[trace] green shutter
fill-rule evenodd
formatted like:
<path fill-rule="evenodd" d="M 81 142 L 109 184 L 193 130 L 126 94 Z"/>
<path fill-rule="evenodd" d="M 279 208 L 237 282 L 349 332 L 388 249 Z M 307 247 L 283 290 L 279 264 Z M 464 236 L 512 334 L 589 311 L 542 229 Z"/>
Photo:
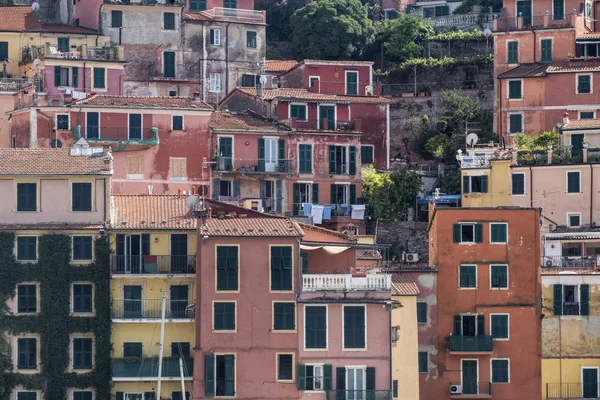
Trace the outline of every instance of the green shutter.
<path fill-rule="evenodd" d="M 367 391 L 366 396 L 366 400 L 375 400 L 376 374 L 376 372 L 375 367 L 367 367 L 366 370 L 366 389 Z"/>
<path fill-rule="evenodd" d="M 93 88 L 98 89 L 104 89 L 105 87 L 105 68 L 101 68 L 95 67 L 93 69 Z"/>
<path fill-rule="evenodd" d="M 330 364 L 324 364 L 323 369 L 323 389 L 326 391 L 332 390 L 332 365 Z"/>
<path fill-rule="evenodd" d="M 521 83 L 521 81 L 509 81 L 509 98 L 512 99 L 518 99 L 522 98 Z"/>
<path fill-rule="evenodd" d="M 578 76 L 578 93 L 589 93 L 591 92 L 590 87 L 590 76 L 588 75 L 580 75 L 582 76 Z"/>
<path fill-rule="evenodd" d="M 487 193 L 488 191 L 488 177 L 487 175 L 483 175 L 482 177 L 481 175 L 481 192 L 483 193 Z"/>
<path fill-rule="evenodd" d="M 349 149 L 349 175 L 356 175 L 356 147 L 354 146 L 350 146 Z"/>
<path fill-rule="evenodd" d="M 332 184 L 330 185 L 331 193 L 330 199 L 332 205 L 337 204 L 337 186 L 336 184 Z"/>
<path fill-rule="evenodd" d="M 554 315 L 562 315 L 563 313 L 563 285 L 558 284 L 554 284 L 554 296 L 553 301 L 554 311 Z"/>
<path fill-rule="evenodd" d="M 298 374 L 297 372 L 298 378 L 298 383 L 297 381 L 298 386 L 298 390 L 306 390 L 306 368 L 304 364 L 299 364 L 298 367 Z"/>
<path fill-rule="evenodd" d="M 343 395 L 342 399 L 343 398 L 345 398 L 345 383 L 346 373 L 345 367 L 337 367 L 336 370 L 336 389 L 339 395 L 340 391 Z"/>
<path fill-rule="evenodd" d="M 75 89 L 77 89 L 79 87 L 78 68 L 79 67 L 73 67 L 71 68 L 72 74 L 72 81 L 71 86 Z"/>
<path fill-rule="evenodd" d="M 544 39 L 542 40 L 541 41 L 541 61 L 551 61 L 552 59 L 552 40 L 550 39 Z"/>
<path fill-rule="evenodd" d="M 214 396 L 215 394 L 214 375 L 215 377 L 215 358 L 214 354 L 210 354 L 206 353 L 204 357 L 204 369 L 205 391 L 205 396 Z"/>
<path fill-rule="evenodd" d="M 331 174 L 335 174 L 336 172 L 336 160 L 335 145 L 330 145 L 329 148 L 329 173 Z"/>
<path fill-rule="evenodd" d="M 224 355 L 225 361 L 225 396 L 235 396 L 235 357 L 232 355 Z"/>
<path fill-rule="evenodd" d="M 111 13 L 111 27 L 116 28 L 118 28 L 122 27 L 122 11 L 114 10 Z"/>
<path fill-rule="evenodd" d="M 587 284 L 581 284 L 579 288 L 580 292 L 580 315 L 585 316 L 589 315 L 589 285 Z"/>
<path fill-rule="evenodd" d="M 175 52 L 168 51 L 163 53 L 163 73 L 164 77 L 169 78 L 175 78 Z"/>
<path fill-rule="evenodd" d="M 240 197 L 241 195 L 241 187 L 240 189 L 241 184 L 240 180 L 234 180 L 233 183 L 233 196 L 236 197 Z"/>
<path fill-rule="evenodd" d="M 266 198 L 266 181 L 264 180 L 260 180 L 260 188 L 259 192 L 260 194 L 260 198 L 262 198 L 262 199 Z"/>
<path fill-rule="evenodd" d="M 145 392 L 144 395 L 144 400 L 155 400 L 156 398 L 155 393 L 153 392 Z"/>
<path fill-rule="evenodd" d="M 556 20 L 560 20 L 564 19 L 564 0 L 553 0 L 553 19 Z"/>
<path fill-rule="evenodd" d="M 265 141 L 263 138 L 259 138 L 258 141 L 258 170 L 261 171 L 265 171 Z"/>
<path fill-rule="evenodd" d="M 150 234 L 142 234 L 142 255 L 150 255 Z"/>
<path fill-rule="evenodd" d="M 478 316 L 477 314 L 477 335 L 481 336 L 485 335 L 485 319 L 484 315 L 479 314 Z"/>
<path fill-rule="evenodd" d="M 462 328 L 461 330 L 462 324 L 462 319 L 460 315 L 455 315 L 454 318 L 454 335 L 457 336 L 461 336 L 462 334 Z"/>
<path fill-rule="evenodd" d="M 122 392 L 116 392 L 116 400 L 124 400 L 124 393 Z"/>
<path fill-rule="evenodd" d="M 355 184 L 351 184 L 349 189 L 350 195 L 350 204 L 356 204 L 356 186 Z"/>
<path fill-rule="evenodd" d="M 300 208 L 301 204 L 300 203 L 300 199 L 299 184 L 297 183 L 293 183 L 293 215 L 298 215 L 299 213 Z"/>
<path fill-rule="evenodd" d="M 483 240 L 483 228 L 482 224 L 476 224 L 475 227 L 475 242 L 477 243 L 481 243 Z"/>
<path fill-rule="evenodd" d="M 283 209 L 283 201 L 282 184 L 282 180 L 277 180 L 276 183 L 276 212 L 281 213 L 283 212 L 282 207 Z"/>
<path fill-rule="evenodd" d="M 283 139 L 279 139 L 278 142 L 278 158 L 280 161 L 286 159 L 285 150 L 285 140 Z"/>
<path fill-rule="evenodd" d="M 518 63 L 518 42 L 514 41 L 508 43 L 508 58 L 507 62 L 510 64 L 514 64 Z"/>
<path fill-rule="evenodd" d="M 312 204 L 319 204 L 319 193 L 318 184 L 314 183 L 312 185 Z"/>
<path fill-rule="evenodd" d="M 464 175 L 462 180 L 463 184 L 463 194 L 467 194 L 470 193 L 470 177 L 466 175 Z"/>
<path fill-rule="evenodd" d="M 461 241 L 461 225 L 459 224 L 454 224 L 453 227 L 453 242 L 456 243 L 460 243 Z"/>
<path fill-rule="evenodd" d="M 54 81 L 55 87 L 60 87 L 61 85 L 61 67 L 59 66 L 55 66 L 54 69 Z"/>

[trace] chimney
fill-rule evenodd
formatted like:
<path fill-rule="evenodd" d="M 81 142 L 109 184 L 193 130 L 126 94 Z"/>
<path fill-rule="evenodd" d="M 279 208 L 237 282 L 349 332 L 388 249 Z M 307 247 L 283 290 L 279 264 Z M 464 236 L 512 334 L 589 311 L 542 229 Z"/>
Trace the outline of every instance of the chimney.
<path fill-rule="evenodd" d="M 113 165 L 112 164 L 113 160 L 112 151 L 110 147 L 111 146 L 104 146 L 103 150 L 104 154 L 103 159 L 104 163 L 103 168 L 104 171 L 112 171 L 113 169 Z"/>
<path fill-rule="evenodd" d="M 182 189 L 178 189 L 178 197 L 181 198 L 182 194 Z"/>
<path fill-rule="evenodd" d="M 256 87 L 257 91 L 257 96 L 261 98 L 263 97 L 263 86 L 260 82 Z"/>
<path fill-rule="evenodd" d="M 569 123 L 569 113 L 567 112 L 566 111 L 563 115 L 563 127 Z"/>

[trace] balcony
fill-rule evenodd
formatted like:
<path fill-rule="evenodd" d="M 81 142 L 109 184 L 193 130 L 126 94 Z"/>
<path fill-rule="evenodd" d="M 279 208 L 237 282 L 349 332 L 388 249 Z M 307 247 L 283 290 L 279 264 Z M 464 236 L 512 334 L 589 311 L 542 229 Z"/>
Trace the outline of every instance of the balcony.
<path fill-rule="evenodd" d="M 471 336 L 451 335 L 449 343 L 449 351 L 452 353 L 488 353 L 493 351 L 493 340 L 492 336 L 484 335 Z"/>
<path fill-rule="evenodd" d="M 240 159 L 229 157 L 217 156 L 214 163 L 213 170 L 222 172 L 239 173 L 276 174 L 287 174 L 291 172 L 292 160 L 286 159 L 277 160 L 259 159 Z"/>
<path fill-rule="evenodd" d="M 73 135 L 73 140 L 76 141 L 83 136 L 89 142 L 102 143 L 113 146 L 113 151 L 140 150 L 148 148 L 159 144 L 158 128 L 154 127 L 150 128 L 102 127 L 77 125 L 72 129 Z"/>
<path fill-rule="evenodd" d="M 355 85 L 348 86 L 345 82 L 314 81 L 307 89 L 312 92 L 324 94 L 330 94 L 352 96 L 378 96 L 381 91 L 380 84 L 359 83 Z M 344 79 L 343 74 L 341 79 Z"/>
<path fill-rule="evenodd" d="M 551 15 L 547 14 L 538 15 L 526 17 L 522 16 L 514 17 L 502 17 L 493 20 L 493 32 L 504 32 L 530 30 L 544 28 L 550 29 L 567 28 L 573 28 L 579 15 L 575 14 L 565 14 L 563 18 L 553 19 Z"/>
<path fill-rule="evenodd" d="M 368 274 L 364 275 L 340 274 L 303 274 L 302 279 L 302 292 L 333 291 L 349 292 L 354 291 L 391 291 L 392 277 L 390 274 Z"/>
<path fill-rule="evenodd" d="M 104 4 L 132 5 L 151 6 L 168 6 L 175 7 L 179 6 L 180 7 L 185 6 L 186 2 L 185 0 L 104 0 Z"/>
<path fill-rule="evenodd" d="M 230 20 L 240 22 L 266 23 L 266 11 L 243 9 L 226 8 L 220 7 L 216 7 L 209 10 L 204 11 L 201 13 L 213 19 Z"/>
<path fill-rule="evenodd" d="M 35 83 L 33 79 L 14 78 L 0 78 L 0 92 L 16 92 L 31 86 L 36 85 L 36 90 L 41 89 L 40 79 L 36 79 Z"/>
<path fill-rule="evenodd" d="M 162 299 L 139 300 L 137 299 L 112 299 L 111 318 L 119 320 L 136 320 L 145 319 L 160 320 L 162 311 Z M 167 300 L 165 318 L 168 319 L 191 320 L 195 319 L 195 300 L 171 300 Z"/>
<path fill-rule="evenodd" d="M 586 383 L 546 383 L 546 396 L 547 400 L 580 399 L 599 398 L 598 393 L 598 388 L 596 383 L 584 384 Z"/>
<path fill-rule="evenodd" d="M 152 358 L 115 358 L 112 360 L 113 380 L 117 381 L 138 380 L 156 380 L 158 376 L 158 358 L 154 357 Z M 179 358 L 173 357 L 163 357 L 162 374 L 163 380 L 180 380 L 180 375 Z M 184 358 L 184 379 L 192 379 L 193 375 L 193 358 Z"/>
<path fill-rule="evenodd" d="M 279 120 L 280 123 L 293 130 L 301 130 L 314 131 L 319 130 L 332 131 L 361 132 L 362 127 L 361 120 L 352 120 L 348 121 L 342 120 L 329 120 L 325 118 L 321 119 L 321 121 L 315 119 L 300 121 L 295 118 Z"/>
<path fill-rule="evenodd" d="M 597 260 L 596 256 L 544 256 L 542 259 L 542 268 L 555 268 L 576 269 L 580 268 L 587 269 L 592 269 L 596 267 Z"/>
<path fill-rule="evenodd" d="M 489 382 L 463 382 L 461 383 L 450 383 L 449 390 L 450 398 L 455 399 L 487 399 L 492 398 L 492 384 Z"/>
<path fill-rule="evenodd" d="M 326 399 L 329 400 L 392 400 L 392 394 L 393 394 L 391 390 L 332 390 L 326 392 Z"/>
<path fill-rule="evenodd" d="M 23 63 L 29 63 L 36 59 L 42 59 L 46 58 L 53 59 L 60 59 L 100 61 L 124 61 L 123 46 L 88 46 L 86 45 L 72 46 L 66 51 L 59 51 L 57 47 L 47 44 L 40 46 L 29 46 L 23 47 L 21 58 Z"/>
<path fill-rule="evenodd" d="M 144 256 L 138 255 L 121 255 L 111 254 L 111 273 L 118 276 L 141 275 L 182 275 L 195 274 L 196 270 L 196 262 L 195 255 L 148 255 Z"/>

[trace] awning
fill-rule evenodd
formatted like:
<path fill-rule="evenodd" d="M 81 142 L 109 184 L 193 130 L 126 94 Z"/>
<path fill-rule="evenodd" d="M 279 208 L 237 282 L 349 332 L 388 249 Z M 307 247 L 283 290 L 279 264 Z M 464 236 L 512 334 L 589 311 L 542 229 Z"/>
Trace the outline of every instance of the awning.
<path fill-rule="evenodd" d="M 348 249 L 350 248 L 346 246 L 316 246 L 300 245 L 300 249 L 310 251 L 315 250 L 322 249 L 328 253 L 331 254 L 339 254 Z"/>

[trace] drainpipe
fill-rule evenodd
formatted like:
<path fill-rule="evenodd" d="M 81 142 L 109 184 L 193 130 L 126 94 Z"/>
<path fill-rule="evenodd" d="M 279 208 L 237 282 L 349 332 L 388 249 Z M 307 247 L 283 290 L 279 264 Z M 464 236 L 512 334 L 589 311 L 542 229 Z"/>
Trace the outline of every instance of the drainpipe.
<path fill-rule="evenodd" d="M 530 186 L 529 190 L 530 194 L 529 193 L 530 199 L 530 207 L 533 207 L 533 199 L 532 195 L 533 185 L 533 172 L 531 165 L 529 168 L 530 173 L 530 177 L 529 182 L 530 180 Z"/>
<path fill-rule="evenodd" d="M 389 312 L 389 326 L 388 330 L 389 338 L 389 358 L 390 386 L 390 392 L 394 391 L 393 390 L 393 361 L 392 356 L 393 358 L 392 349 L 392 312 L 393 306 L 391 302 L 388 306 Z M 389 396 L 390 398 L 393 396 Z"/>
<path fill-rule="evenodd" d="M 230 23 L 227 23 L 226 30 L 225 56 L 226 66 L 225 87 L 225 93 L 229 93 L 229 57 L 228 59 L 229 51 L 229 45 L 228 47 L 229 41 L 229 29 Z"/>
<path fill-rule="evenodd" d="M 497 82 L 499 90 L 498 89 L 499 95 L 499 127 L 498 136 L 499 144 L 502 140 L 503 149 L 505 149 L 506 148 L 504 138 L 502 131 L 502 118 L 503 120 L 502 113 L 502 81 L 498 76 L 497 78 Z"/>
<path fill-rule="evenodd" d="M 85 94 L 86 90 L 86 63 L 84 60 L 83 65 L 83 91 Z M 91 78 L 92 79 L 93 79 L 92 75 Z M 90 72 L 91 74 L 91 71 Z"/>
<path fill-rule="evenodd" d="M 593 219 L 593 174 L 594 176 L 593 170 L 593 166 L 590 162 L 590 223 L 590 227 L 592 227 Z"/>

